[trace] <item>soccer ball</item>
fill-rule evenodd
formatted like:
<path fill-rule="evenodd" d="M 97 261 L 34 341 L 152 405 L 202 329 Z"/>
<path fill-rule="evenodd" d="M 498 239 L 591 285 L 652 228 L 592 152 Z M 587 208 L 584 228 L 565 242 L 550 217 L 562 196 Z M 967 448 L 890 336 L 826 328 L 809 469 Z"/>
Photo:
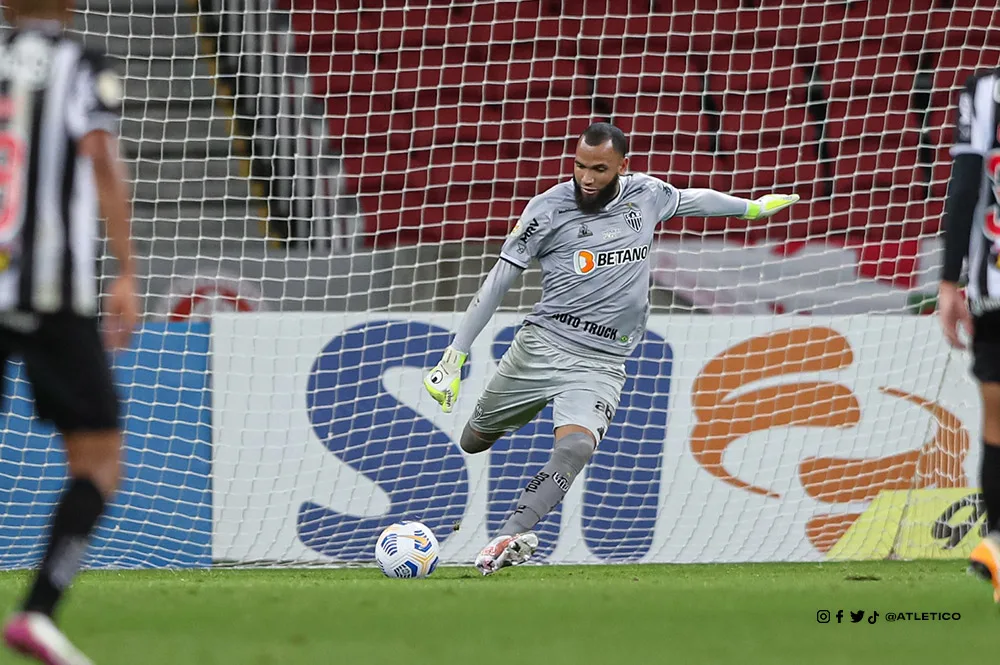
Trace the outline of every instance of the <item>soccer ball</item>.
<path fill-rule="evenodd" d="M 437 566 L 439 559 L 439 544 L 433 533 L 424 524 L 414 521 L 408 521 L 394 524 L 386 528 L 378 537 L 375 548 L 375 559 L 384 574 L 391 578 L 422 578 L 430 575 Z"/>

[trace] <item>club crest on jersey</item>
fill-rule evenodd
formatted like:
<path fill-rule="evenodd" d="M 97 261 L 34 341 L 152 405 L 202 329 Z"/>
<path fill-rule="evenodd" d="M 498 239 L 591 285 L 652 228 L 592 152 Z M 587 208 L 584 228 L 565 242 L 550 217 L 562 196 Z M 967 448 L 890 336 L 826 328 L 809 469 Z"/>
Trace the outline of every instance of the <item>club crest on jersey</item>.
<path fill-rule="evenodd" d="M 627 203 L 624 215 L 625 220 L 629 227 L 633 229 L 636 233 L 640 232 L 642 225 L 642 216 L 641 211 L 634 207 L 632 203 Z"/>

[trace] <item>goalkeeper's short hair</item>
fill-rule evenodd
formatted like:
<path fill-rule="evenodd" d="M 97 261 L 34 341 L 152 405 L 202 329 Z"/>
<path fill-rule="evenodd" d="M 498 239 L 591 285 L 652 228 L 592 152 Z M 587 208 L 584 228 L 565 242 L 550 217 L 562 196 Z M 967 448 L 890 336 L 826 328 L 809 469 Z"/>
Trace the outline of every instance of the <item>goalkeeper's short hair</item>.
<path fill-rule="evenodd" d="M 628 138 L 624 132 L 619 128 L 607 122 L 597 122 L 590 125 L 582 135 L 583 140 L 590 146 L 596 146 L 601 145 L 610 140 L 613 148 L 621 157 L 627 156 L 629 145 Z"/>

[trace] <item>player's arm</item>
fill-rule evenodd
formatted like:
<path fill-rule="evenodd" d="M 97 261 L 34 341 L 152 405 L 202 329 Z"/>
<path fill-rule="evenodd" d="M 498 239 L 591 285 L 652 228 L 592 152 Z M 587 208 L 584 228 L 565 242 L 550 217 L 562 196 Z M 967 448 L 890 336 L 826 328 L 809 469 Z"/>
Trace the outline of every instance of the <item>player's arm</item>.
<path fill-rule="evenodd" d="M 964 345 L 958 335 L 958 325 L 962 326 L 971 338 L 972 322 L 967 303 L 960 290 L 959 283 L 964 262 L 967 255 L 975 211 L 979 200 L 984 158 L 988 148 L 978 127 L 975 106 L 978 77 L 971 77 L 959 96 L 955 132 L 955 143 L 950 150 L 953 162 L 946 203 L 944 222 L 944 252 L 939 289 L 938 308 L 945 337 L 952 346 L 961 349 Z"/>
<path fill-rule="evenodd" d="M 68 108 L 67 125 L 72 137 L 78 141 L 79 154 L 90 159 L 93 171 L 101 213 L 106 221 L 106 230 L 110 248 L 118 264 L 118 276 L 112 285 L 107 304 L 107 342 L 113 349 L 126 345 L 138 318 L 138 302 L 135 286 L 135 265 L 131 242 L 130 198 L 124 164 L 120 158 L 117 139 L 123 96 L 122 84 L 118 76 L 101 55 L 86 51 L 81 60 L 73 99 Z"/>
<path fill-rule="evenodd" d="M 736 217 L 744 219 L 760 219 L 769 217 L 799 201 L 799 195 L 769 194 L 754 200 L 749 200 L 736 197 L 712 189 L 691 188 L 678 190 L 679 201 L 675 216 L 720 217 Z"/>
<path fill-rule="evenodd" d="M 660 180 L 660 206 L 661 210 L 660 221 L 676 216 L 719 217 L 736 217 L 746 219 L 759 219 L 769 217 L 799 201 L 799 195 L 767 194 L 753 201 L 729 195 L 712 189 L 698 188 L 678 189 Z"/>
<path fill-rule="evenodd" d="M 549 230 L 547 205 L 543 197 L 537 197 L 528 204 L 514 228 L 508 236 L 501 250 L 499 259 L 492 269 L 464 315 L 452 344 L 446 349 L 441 360 L 424 380 L 425 387 L 446 413 L 451 411 L 458 397 L 460 385 L 461 371 L 473 343 L 495 313 L 507 292 L 528 266 L 531 259 L 541 255 L 544 240 Z"/>
<path fill-rule="evenodd" d="M 124 166 L 118 154 L 118 142 L 112 134 L 102 130 L 96 130 L 85 135 L 80 144 L 81 155 L 91 157 L 101 213 L 106 221 L 106 230 L 111 250 L 118 262 L 119 277 L 135 278 L 135 268 L 131 241 L 130 196 Z"/>

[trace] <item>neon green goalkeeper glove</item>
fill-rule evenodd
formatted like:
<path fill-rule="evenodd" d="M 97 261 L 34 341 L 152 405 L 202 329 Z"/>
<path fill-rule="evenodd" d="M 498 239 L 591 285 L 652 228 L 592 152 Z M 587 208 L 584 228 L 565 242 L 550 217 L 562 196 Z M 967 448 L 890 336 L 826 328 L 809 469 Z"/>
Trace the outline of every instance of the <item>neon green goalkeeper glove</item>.
<path fill-rule="evenodd" d="M 748 212 L 739 219 L 748 219 L 753 220 L 767 218 L 788 207 L 797 202 L 801 198 L 796 194 L 787 195 L 781 194 L 768 194 L 749 202 Z"/>
<path fill-rule="evenodd" d="M 424 386 L 430 394 L 441 406 L 443 412 L 450 413 L 459 395 L 461 376 L 460 371 L 467 358 L 467 354 L 461 352 L 449 346 L 445 351 L 441 360 L 437 365 L 424 379 Z"/>

